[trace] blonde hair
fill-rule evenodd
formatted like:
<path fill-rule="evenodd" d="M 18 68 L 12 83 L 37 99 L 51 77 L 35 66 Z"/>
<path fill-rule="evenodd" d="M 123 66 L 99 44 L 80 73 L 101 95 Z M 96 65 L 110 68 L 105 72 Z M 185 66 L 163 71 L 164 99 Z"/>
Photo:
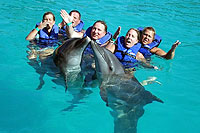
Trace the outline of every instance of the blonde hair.
<path fill-rule="evenodd" d="M 152 27 L 145 27 L 142 31 L 142 35 L 148 30 L 153 32 L 153 41 L 155 39 L 155 35 L 156 33 L 154 28 Z"/>

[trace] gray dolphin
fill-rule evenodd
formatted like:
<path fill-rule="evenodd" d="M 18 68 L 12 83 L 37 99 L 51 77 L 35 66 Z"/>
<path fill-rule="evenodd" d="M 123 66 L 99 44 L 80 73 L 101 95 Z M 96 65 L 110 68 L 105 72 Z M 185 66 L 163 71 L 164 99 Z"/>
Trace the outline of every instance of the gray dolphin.
<path fill-rule="evenodd" d="M 70 82 L 74 85 L 78 84 L 76 83 L 77 79 L 80 79 L 79 75 L 81 71 L 81 64 L 83 52 L 85 48 L 86 48 L 88 44 L 91 40 L 89 37 L 85 37 L 83 38 L 72 38 L 67 40 L 59 47 L 55 50 L 54 55 L 54 62 L 60 69 L 63 74 L 64 74 L 66 83 L 66 89 L 69 81 Z"/>
<path fill-rule="evenodd" d="M 97 73 L 97 77 L 100 82 L 100 94 L 102 98 L 112 110 L 111 114 L 114 118 L 114 132 L 117 133 L 136 133 L 137 131 L 137 122 L 139 118 L 143 115 L 144 111 L 143 107 L 147 104 L 156 101 L 163 103 L 163 101 L 151 94 L 151 92 L 145 90 L 145 89 L 138 81 L 134 76 L 129 74 L 125 74 L 123 66 L 121 64 L 115 56 L 115 55 L 103 47 L 101 47 L 93 41 L 91 41 L 91 45 L 94 52 L 96 69 Z"/>
<path fill-rule="evenodd" d="M 73 95 L 73 99 L 69 102 L 71 102 L 70 106 L 69 106 L 62 110 L 63 111 L 70 111 L 74 109 L 77 105 L 81 103 L 80 100 L 91 93 L 93 92 L 91 90 L 87 90 L 82 87 L 83 86 L 84 76 L 82 73 L 82 70 L 83 52 L 91 40 L 89 37 L 85 37 L 83 38 L 72 38 L 67 40 L 59 47 L 55 50 L 54 55 L 54 62 L 60 69 L 63 74 L 64 74 L 66 88 L 65 92 L 68 89 L 71 94 Z"/>

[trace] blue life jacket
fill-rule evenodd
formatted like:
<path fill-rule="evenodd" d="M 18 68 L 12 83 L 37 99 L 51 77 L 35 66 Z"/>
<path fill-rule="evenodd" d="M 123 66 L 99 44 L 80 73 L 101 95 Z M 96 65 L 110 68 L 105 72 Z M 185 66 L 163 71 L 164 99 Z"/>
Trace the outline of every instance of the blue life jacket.
<path fill-rule="evenodd" d="M 123 36 L 119 37 L 117 39 L 117 50 L 115 51 L 115 55 L 123 65 L 126 68 L 130 68 L 138 66 L 135 63 L 139 62 L 136 60 L 136 56 L 138 52 L 141 47 L 141 43 L 138 43 L 134 45 L 134 46 L 130 48 L 126 48 L 125 45 L 125 37 Z"/>
<path fill-rule="evenodd" d="M 81 32 L 82 31 L 84 26 L 84 22 L 81 20 L 80 19 L 80 23 L 72 29 L 74 29 L 74 31 L 79 32 Z M 60 29 L 59 32 L 61 34 L 65 37 L 67 37 L 66 30 L 66 25 Z"/>
<path fill-rule="evenodd" d="M 151 43 L 147 45 L 142 45 L 142 46 L 139 51 L 139 52 L 143 54 L 145 58 L 151 58 L 149 57 L 153 55 L 150 51 L 152 48 L 157 47 L 158 47 L 162 40 L 162 39 L 159 35 L 155 34 L 155 38 L 152 43 Z M 140 27 L 138 29 L 141 33 L 144 28 Z"/>
<path fill-rule="evenodd" d="M 55 24 L 54 24 L 52 29 L 50 33 L 51 34 L 48 34 L 48 30 L 45 28 L 41 29 L 38 33 L 39 33 L 39 41 L 38 46 L 42 48 L 55 46 L 57 45 L 56 42 L 58 42 L 58 31 L 59 29 L 57 25 Z M 37 23 L 36 26 L 37 28 L 40 23 Z"/>
<path fill-rule="evenodd" d="M 112 33 L 108 32 L 107 31 L 106 35 L 101 38 L 97 40 L 94 40 L 101 46 L 103 44 L 104 44 L 111 39 L 112 35 Z M 87 36 L 91 38 L 91 33 L 92 27 L 93 26 L 89 27 L 86 31 L 84 35 L 84 37 Z M 89 44 L 85 51 L 87 53 L 88 53 L 92 54 L 93 52 L 90 45 Z"/>

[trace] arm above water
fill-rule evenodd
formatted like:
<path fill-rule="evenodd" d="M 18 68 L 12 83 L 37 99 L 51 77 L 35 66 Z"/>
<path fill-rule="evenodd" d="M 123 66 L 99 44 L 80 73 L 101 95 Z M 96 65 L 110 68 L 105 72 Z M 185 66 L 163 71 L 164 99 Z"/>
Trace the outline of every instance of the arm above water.
<path fill-rule="evenodd" d="M 62 20 L 62 22 L 58 24 L 59 29 L 63 28 L 66 24 L 64 20 Z"/>
<path fill-rule="evenodd" d="M 152 48 L 150 51 L 150 52 L 155 54 L 166 59 L 173 59 L 175 54 L 175 51 L 178 45 L 182 43 L 178 41 L 180 40 L 177 40 L 172 46 L 171 48 L 167 53 L 161 49 L 157 47 Z"/>
<path fill-rule="evenodd" d="M 121 31 L 121 27 L 119 26 L 112 38 L 112 40 L 110 40 L 110 41 L 106 47 L 106 48 L 112 52 L 113 53 L 114 53 L 116 48 L 117 42 L 116 44 L 117 41 L 116 40 L 118 37 Z"/>
<path fill-rule="evenodd" d="M 167 53 L 164 58 L 169 59 L 173 59 L 175 54 L 175 51 L 178 45 L 182 43 L 178 41 L 180 40 L 177 40 L 172 46 L 171 48 Z"/>
<path fill-rule="evenodd" d="M 40 30 L 44 28 L 45 26 L 46 28 L 47 22 L 42 22 L 37 26 L 39 27 L 37 27 L 30 32 L 25 39 L 30 41 L 34 39 L 35 39 L 36 36 L 39 31 Z"/>
<path fill-rule="evenodd" d="M 72 26 L 73 16 L 70 16 L 65 10 L 61 10 L 60 13 L 60 14 L 67 26 L 66 27 L 66 32 L 68 37 L 71 38 L 77 37 L 78 38 L 82 38 L 83 36 L 83 32 L 78 32 L 74 31 L 73 27 Z"/>

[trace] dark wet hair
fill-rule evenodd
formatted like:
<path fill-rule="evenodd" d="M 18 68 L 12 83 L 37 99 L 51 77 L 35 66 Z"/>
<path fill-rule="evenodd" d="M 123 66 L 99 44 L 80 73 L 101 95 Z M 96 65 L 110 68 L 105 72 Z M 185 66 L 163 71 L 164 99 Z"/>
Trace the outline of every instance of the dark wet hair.
<path fill-rule="evenodd" d="M 155 39 L 155 35 L 156 33 L 154 28 L 152 27 L 145 27 L 142 31 L 142 35 L 143 35 L 145 31 L 150 30 L 148 31 L 153 31 L 153 41 Z"/>
<path fill-rule="evenodd" d="M 71 15 L 73 11 L 74 12 L 75 12 L 79 14 L 79 21 L 81 19 L 81 15 L 79 11 L 77 10 L 73 10 L 71 11 L 70 11 L 69 15 Z"/>
<path fill-rule="evenodd" d="M 51 12 L 46 12 L 45 14 L 44 12 L 43 19 L 44 21 L 45 16 L 51 14 L 53 17 L 54 22 L 55 20 L 55 15 Z"/>
<path fill-rule="evenodd" d="M 133 30 L 136 31 L 137 35 L 138 42 L 139 40 L 140 42 L 140 38 L 141 38 L 139 30 L 132 28 L 131 28 L 127 31 L 126 35 L 129 31 Z"/>
<path fill-rule="evenodd" d="M 106 22 L 101 20 L 97 20 L 93 25 L 93 27 L 96 23 L 100 23 L 104 25 L 106 33 L 107 33 L 107 26 Z"/>

